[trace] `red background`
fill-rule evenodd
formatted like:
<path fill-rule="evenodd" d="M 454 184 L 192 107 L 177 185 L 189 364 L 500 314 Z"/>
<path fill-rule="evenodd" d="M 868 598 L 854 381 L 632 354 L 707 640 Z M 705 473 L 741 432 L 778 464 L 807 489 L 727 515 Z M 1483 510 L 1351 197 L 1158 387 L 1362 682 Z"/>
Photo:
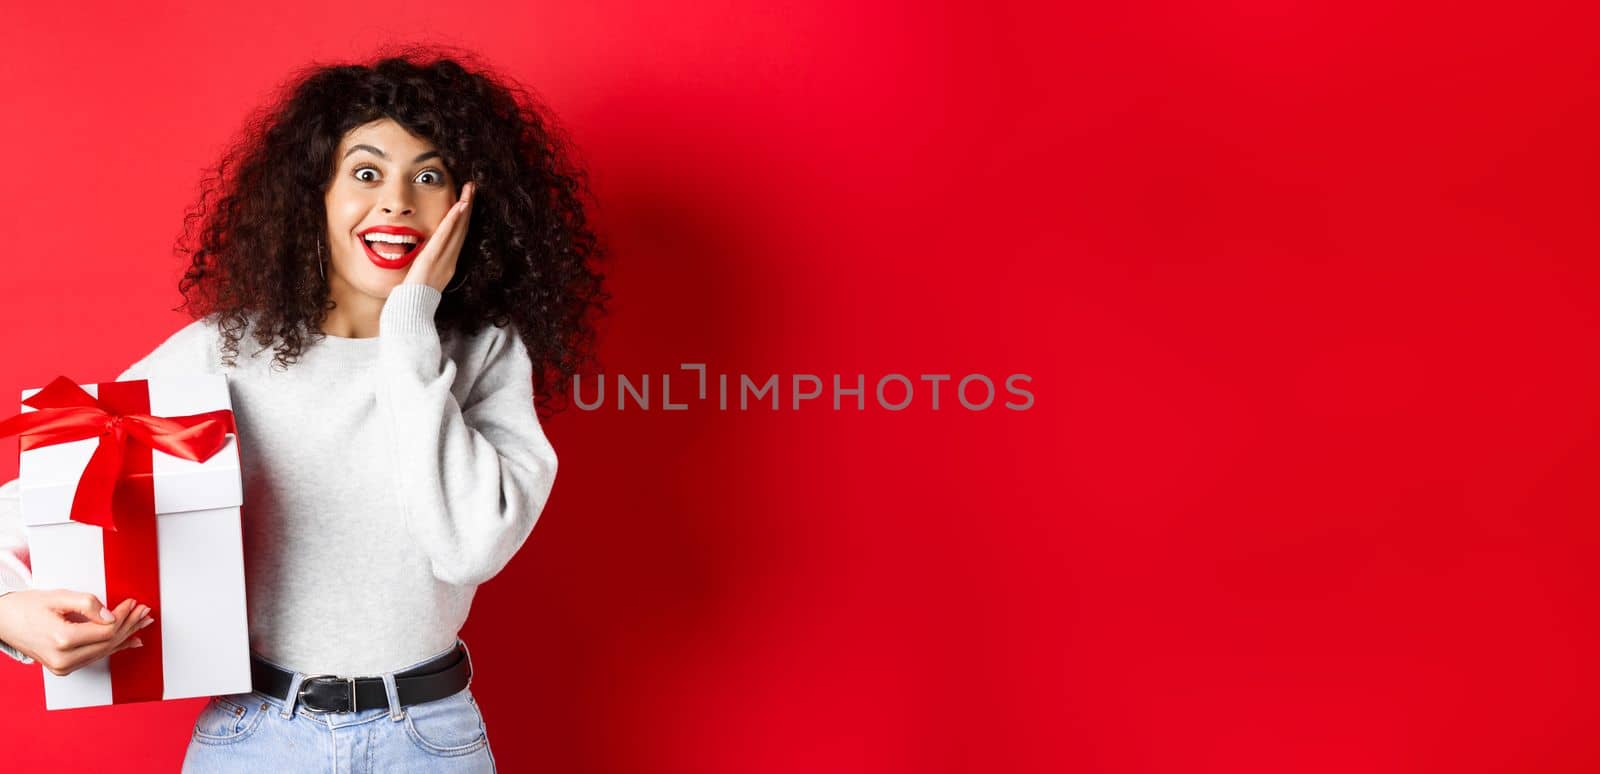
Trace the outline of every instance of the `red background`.
<path fill-rule="evenodd" d="M 41 385 L 56 373 L 109 380 L 181 325 L 172 244 L 199 180 L 251 109 L 291 68 L 405 38 L 466 45 L 540 91 L 570 128 L 592 170 L 615 299 L 601 360 L 607 374 L 660 373 L 692 361 L 729 374 L 951 374 L 1032 375 L 1033 408 L 968 412 L 944 394 L 940 409 L 833 411 L 825 399 L 795 411 L 568 411 L 545 425 L 563 463 L 553 497 L 528 546 L 480 594 L 464 635 L 475 649 L 478 693 L 501 770 L 583 772 L 1585 772 L 1600 769 L 1594 724 L 1597 459 L 1596 85 L 1593 20 L 1554 5 L 1207 2 L 1152 4 L 761 3 L 280 3 L 200 10 L 164 4 L 12 5 L 0 30 L 0 214 L 4 243 L 0 393 Z M 175 771 L 199 700 L 44 713 L 37 669 L 0 663 L 8 771 Z M 15 439 L 0 445 L 0 476 L 15 476 Z"/>

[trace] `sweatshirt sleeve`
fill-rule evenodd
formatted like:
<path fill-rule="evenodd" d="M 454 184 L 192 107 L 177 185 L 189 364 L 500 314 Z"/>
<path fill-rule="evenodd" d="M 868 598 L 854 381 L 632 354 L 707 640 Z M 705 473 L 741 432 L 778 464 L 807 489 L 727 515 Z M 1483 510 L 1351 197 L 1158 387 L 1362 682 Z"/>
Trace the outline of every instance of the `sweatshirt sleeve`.
<path fill-rule="evenodd" d="M 376 390 L 381 419 L 389 434 L 392 468 L 406 528 L 430 560 L 434 576 L 450 584 L 479 585 L 498 573 L 526 540 L 551 494 L 558 460 L 535 414 L 531 363 L 515 327 L 496 328 L 483 365 L 463 405 L 452 391 L 459 364 L 444 357 L 434 316 L 443 294 L 427 284 L 404 283 L 391 290 L 380 315 L 380 365 Z"/>
<path fill-rule="evenodd" d="M 12 591 L 26 589 L 32 586 L 27 542 L 20 511 L 20 479 L 13 479 L 0 486 L 0 597 Z M 24 663 L 34 662 L 4 642 L 0 640 L 0 652 Z"/>

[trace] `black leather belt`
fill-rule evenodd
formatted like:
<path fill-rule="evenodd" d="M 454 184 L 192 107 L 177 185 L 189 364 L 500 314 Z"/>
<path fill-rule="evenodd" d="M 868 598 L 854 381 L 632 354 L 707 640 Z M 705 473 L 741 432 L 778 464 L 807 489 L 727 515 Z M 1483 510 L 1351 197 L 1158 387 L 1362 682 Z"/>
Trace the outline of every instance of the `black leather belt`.
<path fill-rule="evenodd" d="M 340 677 L 333 675 L 306 676 L 298 690 L 297 703 L 313 713 L 349 712 L 390 706 L 382 677 Z M 459 643 L 451 652 L 394 675 L 400 705 L 407 706 L 445 698 L 467 687 L 471 674 L 470 661 L 464 648 Z M 285 698 L 293 679 L 293 674 L 252 656 L 251 663 L 253 690 L 280 699 Z"/>

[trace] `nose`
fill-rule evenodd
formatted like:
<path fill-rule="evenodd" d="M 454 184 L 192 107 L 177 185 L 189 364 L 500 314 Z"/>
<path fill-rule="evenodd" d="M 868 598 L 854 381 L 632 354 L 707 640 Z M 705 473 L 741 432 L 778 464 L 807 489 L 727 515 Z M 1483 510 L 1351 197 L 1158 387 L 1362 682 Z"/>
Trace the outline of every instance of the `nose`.
<path fill-rule="evenodd" d="M 403 215 L 414 215 L 414 205 L 411 199 L 408 187 L 403 182 L 397 185 L 385 186 L 380 206 L 384 213 L 390 215 L 398 214 Z"/>

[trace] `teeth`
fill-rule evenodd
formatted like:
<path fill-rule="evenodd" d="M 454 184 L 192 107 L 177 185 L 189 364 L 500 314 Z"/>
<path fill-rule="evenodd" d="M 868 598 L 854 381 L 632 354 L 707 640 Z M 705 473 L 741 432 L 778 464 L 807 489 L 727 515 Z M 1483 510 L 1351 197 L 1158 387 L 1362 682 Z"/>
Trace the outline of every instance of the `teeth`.
<path fill-rule="evenodd" d="M 417 237 L 408 235 L 401 235 L 389 234 L 378 232 L 371 232 L 363 235 L 363 238 L 369 241 L 383 242 L 395 244 L 415 244 L 419 241 Z"/>

